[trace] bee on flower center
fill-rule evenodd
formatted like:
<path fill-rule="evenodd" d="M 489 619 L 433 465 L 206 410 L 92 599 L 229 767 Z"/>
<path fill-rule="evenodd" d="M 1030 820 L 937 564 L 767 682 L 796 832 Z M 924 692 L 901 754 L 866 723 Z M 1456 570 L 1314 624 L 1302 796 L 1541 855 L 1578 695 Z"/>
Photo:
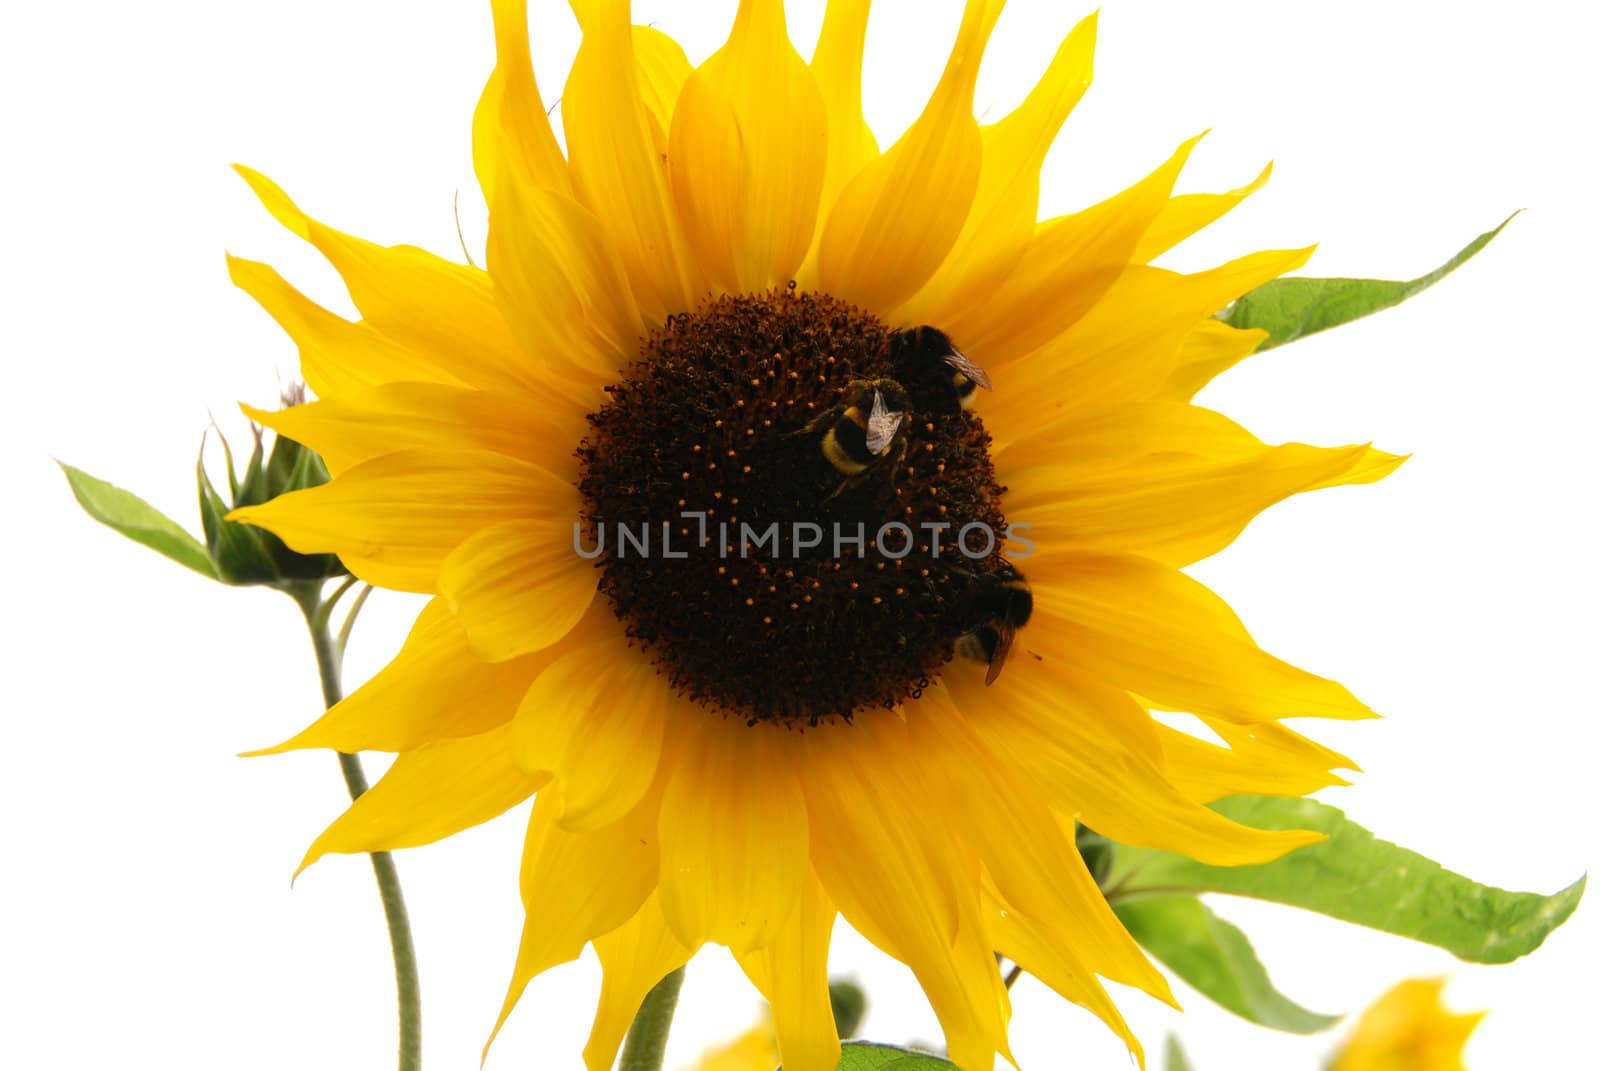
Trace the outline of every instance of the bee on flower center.
<path fill-rule="evenodd" d="M 835 491 L 834 495 L 859 485 L 881 469 L 889 478 L 906 452 L 906 440 L 901 432 L 912 411 L 911 399 L 904 389 L 891 378 L 869 381 L 855 381 L 847 386 L 840 404 L 816 417 L 801 430 L 801 434 L 821 433 L 821 451 L 824 457 L 845 479 Z"/>
<path fill-rule="evenodd" d="M 978 624 L 958 639 L 956 649 L 960 655 L 987 664 L 986 683 L 993 685 L 1003 669 L 1012 647 L 1018 630 L 1027 624 L 1033 612 L 1033 596 L 1030 586 L 1019 570 L 1009 562 L 1003 560 L 994 572 L 974 578 L 972 599 Z"/>
<path fill-rule="evenodd" d="M 1003 533 L 1005 521 L 984 425 L 961 401 L 988 378 L 935 327 L 898 332 L 844 301 L 793 288 L 712 299 L 695 312 L 676 314 L 642 343 L 640 356 L 608 390 L 609 402 L 588 416 L 590 431 L 579 451 L 583 516 L 601 573 L 600 588 L 630 639 L 645 648 L 674 688 L 724 717 L 804 727 L 852 718 L 871 708 L 891 709 L 920 695 L 961 646 L 975 649 L 995 672 L 1026 615 L 1015 608 L 1027 587 L 992 548 L 974 557 L 929 534 L 977 524 Z"/>
<path fill-rule="evenodd" d="M 922 325 L 893 333 L 889 340 L 891 366 L 897 379 L 912 389 L 923 406 L 938 411 L 964 410 L 973 406 L 978 388 L 993 391 L 992 381 L 983 368 L 954 345 L 947 333 L 929 325 Z"/>

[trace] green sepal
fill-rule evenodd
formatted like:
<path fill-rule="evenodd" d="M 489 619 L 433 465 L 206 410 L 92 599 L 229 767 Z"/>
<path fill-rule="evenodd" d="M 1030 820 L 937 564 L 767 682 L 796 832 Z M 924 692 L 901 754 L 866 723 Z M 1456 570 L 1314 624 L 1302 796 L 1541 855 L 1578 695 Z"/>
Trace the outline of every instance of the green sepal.
<path fill-rule="evenodd" d="M 1314 1013 L 1295 1003 L 1274 987 L 1244 932 L 1215 914 L 1194 895 L 1152 897 L 1119 903 L 1113 909 L 1138 943 L 1193 988 L 1226 1009 L 1261 1026 L 1301 1035 L 1319 1033 L 1340 1021 L 1340 1016 Z"/>
<path fill-rule="evenodd" d="M 228 584 L 283 587 L 345 575 L 347 571 L 334 554 L 302 555 L 292 550 L 275 535 L 263 528 L 224 520 L 234 508 L 259 505 L 283 494 L 325 484 L 330 477 L 319 454 L 284 436 L 276 436 L 270 455 L 265 452 L 261 428 L 252 425 L 253 447 L 242 477 L 235 474 L 233 453 L 224 436 L 217 434 L 224 452 L 229 486 L 234 497 L 231 505 L 222 498 L 213 485 L 204 465 L 204 443 L 197 470 L 200 510 L 207 547 L 219 578 Z"/>
<path fill-rule="evenodd" d="M 243 476 L 235 480 L 230 470 L 230 483 L 235 487 L 234 508 L 261 505 L 274 496 L 268 481 L 265 459 L 262 428 L 252 425 L 253 447 Z M 231 468 L 231 455 L 228 462 Z"/>
<path fill-rule="evenodd" d="M 266 463 L 266 484 L 270 497 L 326 484 L 332 478 L 319 454 L 296 441 L 279 434 L 275 439 L 274 444 Z"/>
<path fill-rule="evenodd" d="M 77 503 L 94 519 L 171 560 L 209 578 L 216 579 L 217 575 L 205 547 L 183 528 L 138 496 L 59 461 Z"/>
<path fill-rule="evenodd" d="M 943 1058 L 894 1046 L 859 1042 L 847 1042 L 842 1047 L 841 1058 L 836 1071 L 957 1071 L 956 1066 Z"/>
<path fill-rule="evenodd" d="M 1491 888 L 1452 872 L 1418 854 L 1378 838 L 1333 807 L 1310 800 L 1238 795 L 1211 805 L 1217 812 L 1248 827 L 1265 830 L 1314 830 L 1328 839 L 1296 849 L 1272 863 L 1231 867 L 1210 867 L 1173 852 L 1119 845 L 1105 889 L 1113 904 L 1131 903 L 1143 896 L 1214 892 L 1244 896 L 1285 904 L 1434 945 L 1470 962 L 1504 964 L 1532 951 L 1573 913 L 1582 895 L 1586 878 L 1550 896 Z"/>
<path fill-rule="evenodd" d="M 231 447 L 213 419 L 212 427 L 217 433 L 217 437 L 223 449 L 230 492 L 230 500 L 239 501 L 240 488 Z M 205 441 L 203 436 L 202 441 L 202 459 Z"/>
<path fill-rule="evenodd" d="M 1193 1071 L 1193 1066 L 1179 1040 L 1176 1035 L 1169 1034 L 1166 1039 L 1164 1050 L 1164 1071 Z"/>
<path fill-rule="evenodd" d="M 1272 280 L 1246 293 L 1215 318 L 1237 329 L 1265 329 L 1270 336 L 1256 349 L 1258 353 L 1397 305 L 1440 281 L 1478 253 L 1515 217 L 1515 213 L 1497 227 L 1478 236 L 1443 265 L 1426 275 L 1407 281 L 1340 278 L 1313 278 L 1297 277 Z"/>
<path fill-rule="evenodd" d="M 284 578 L 276 563 L 275 549 L 268 540 L 277 541 L 271 534 L 261 529 L 224 520 L 231 508 L 216 491 L 205 469 L 203 460 L 197 464 L 197 479 L 200 510 L 207 548 L 219 579 L 230 585 L 279 584 Z M 234 482 L 230 469 L 230 483 Z"/>

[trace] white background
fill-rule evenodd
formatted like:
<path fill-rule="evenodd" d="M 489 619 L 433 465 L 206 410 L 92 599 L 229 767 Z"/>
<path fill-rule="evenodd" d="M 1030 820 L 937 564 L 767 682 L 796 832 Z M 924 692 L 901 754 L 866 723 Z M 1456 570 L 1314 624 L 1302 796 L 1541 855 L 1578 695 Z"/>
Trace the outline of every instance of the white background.
<path fill-rule="evenodd" d="M 226 166 L 237 159 L 267 171 L 320 218 L 367 237 L 459 255 L 450 205 L 457 189 L 468 244 L 480 249 L 485 215 L 470 172 L 468 117 L 493 57 L 486 4 L 274 0 L 270 3 L 10 4 L 0 21 L 5 388 L 5 733 L 0 745 L 0 1063 L 7 1067 L 382 1068 L 390 1065 L 392 1010 L 385 938 L 366 860 L 334 857 L 288 887 L 303 846 L 343 806 L 331 755 L 240 760 L 235 752 L 279 740 L 318 712 L 316 682 L 294 607 L 279 595 L 210 585 L 80 516 L 50 456 L 130 487 L 195 528 L 192 467 L 208 408 L 242 442 L 236 399 L 269 405 L 295 363 L 289 342 L 225 277 L 222 250 L 271 261 L 325 302 L 348 308 L 333 273 L 270 220 Z M 1273 184 L 1172 261 L 1193 269 L 1260 247 L 1321 243 L 1314 274 L 1419 275 L 1517 208 L 1527 209 L 1476 262 L 1406 307 L 1249 362 L 1203 397 L 1272 440 L 1367 441 L 1417 456 L 1384 485 L 1330 491 L 1280 507 L 1197 573 L 1222 590 L 1272 651 L 1347 682 L 1388 719 L 1318 732 L 1365 765 L 1357 786 L 1326 795 L 1372 828 L 1485 882 L 1551 893 L 1594 865 L 1595 466 L 1595 310 L 1592 25 L 1569 4 L 1106 2 L 1096 83 L 1051 157 L 1043 211 L 1070 211 L 1138 178 L 1184 137 L 1213 126 L 1182 187 L 1227 189 L 1276 158 Z M 1221 903 L 1248 930 L 1283 989 L 1319 1011 L 1355 1010 L 1402 976 L 1451 971 L 1456 1006 L 1492 1009 L 1468 1055 L 1475 1069 L 1576 1066 L 1591 1052 L 1596 928 L 1592 903 L 1533 957 L 1505 968 L 1458 965 L 1437 950 L 1268 906 Z M 473 1068 L 509 971 L 520 914 L 515 889 L 522 812 L 399 859 L 420 947 L 430 1068 Z M 867 114 L 885 145 L 912 120 L 933 83 L 958 21 L 959 3 L 880 0 L 868 40 Z M 1248 1026 L 1183 990 L 1186 1018 L 1129 993 L 1122 1002 L 1154 1052 L 1166 1028 L 1181 1028 L 1200 1070 L 1315 1068 L 1329 1039 L 1291 1039 Z M 588 957 L 535 983 L 488 1061 L 491 1069 L 577 1067 L 598 981 Z M 1015 991 L 1014 1048 L 1026 1068 L 1126 1068 L 1121 1046 L 1089 1017 L 1025 979 Z M 996 118 L 1019 99 L 1084 6 L 1015 0 L 999 27 L 979 89 L 979 111 Z M 695 961 L 669 1059 L 677 1065 L 753 1020 L 758 1002 L 720 952 Z M 906 972 L 840 928 L 834 963 L 872 988 L 872 1039 L 937 1038 L 936 1024 Z M 732 3 L 635 5 L 702 59 L 726 34 Z M 352 684 L 396 649 L 415 603 L 379 595 L 350 652 Z M 534 55 L 547 96 L 557 97 L 577 36 L 564 5 L 537 4 Z M 821 6 L 793 3 L 792 33 L 808 54 Z"/>

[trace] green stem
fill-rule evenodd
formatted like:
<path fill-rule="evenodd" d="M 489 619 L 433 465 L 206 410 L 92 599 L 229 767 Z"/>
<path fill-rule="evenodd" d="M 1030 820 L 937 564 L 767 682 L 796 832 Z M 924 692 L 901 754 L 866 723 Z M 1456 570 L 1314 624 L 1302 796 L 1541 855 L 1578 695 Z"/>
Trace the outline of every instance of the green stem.
<path fill-rule="evenodd" d="M 663 978 L 647 994 L 627 1034 L 618 1071 L 660 1071 L 668 1035 L 684 977 L 684 968 L 680 967 Z"/>
<path fill-rule="evenodd" d="M 418 967 L 409 922 L 397 870 L 390 852 L 373 852 L 370 856 L 385 915 L 394 963 L 398 1002 L 399 1034 L 398 1071 L 421 1071 L 421 1005 Z M 290 592 L 304 612 L 316 656 L 325 704 L 330 708 L 343 698 L 341 679 L 341 652 L 329 624 L 333 601 L 321 602 L 318 584 L 302 590 Z M 338 753 L 339 764 L 352 802 L 361 796 L 369 786 L 358 755 Z"/>

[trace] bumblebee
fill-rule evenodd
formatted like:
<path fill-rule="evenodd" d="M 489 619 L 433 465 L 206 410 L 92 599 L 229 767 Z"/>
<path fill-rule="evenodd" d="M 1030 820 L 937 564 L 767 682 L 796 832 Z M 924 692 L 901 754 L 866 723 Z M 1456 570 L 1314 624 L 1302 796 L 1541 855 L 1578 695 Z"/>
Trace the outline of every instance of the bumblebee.
<path fill-rule="evenodd" d="M 993 684 L 1003 668 L 1018 630 L 1027 624 L 1033 611 L 1033 597 L 1027 581 L 1011 563 L 1003 561 L 999 569 L 977 577 L 972 597 L 974 611 L 981 623 L 957 639 L 956 650 L 960 655 L 987 664 L 986 684 Z"/>
<path fill-rule="evenodd" d="M 928 324 L 892 333 L 889 340 L 889 354 L 895 376 L 917 393 L 925 388 L 930 400 L 948 410 L 953 399 L 957 411 L 972 406 L 978 388 L 993 390 L 992 383 L 985 371 L 954 345 L 947 334 Z"/>
<path fill-rule="evenodd" d="M 840 404 L 816 417 L 802 430 L 801 434 L 822 432 L 821 451 L 830 465 L 845 478 L 833 496 L 859 485 L 886 464 L 891 473 L 906 449 L 905 439 L 900 433 L 911 410 L 911 400 L 906 391 L 891 378 L 869 381 L 855 381 L 847 386 Z"/>

